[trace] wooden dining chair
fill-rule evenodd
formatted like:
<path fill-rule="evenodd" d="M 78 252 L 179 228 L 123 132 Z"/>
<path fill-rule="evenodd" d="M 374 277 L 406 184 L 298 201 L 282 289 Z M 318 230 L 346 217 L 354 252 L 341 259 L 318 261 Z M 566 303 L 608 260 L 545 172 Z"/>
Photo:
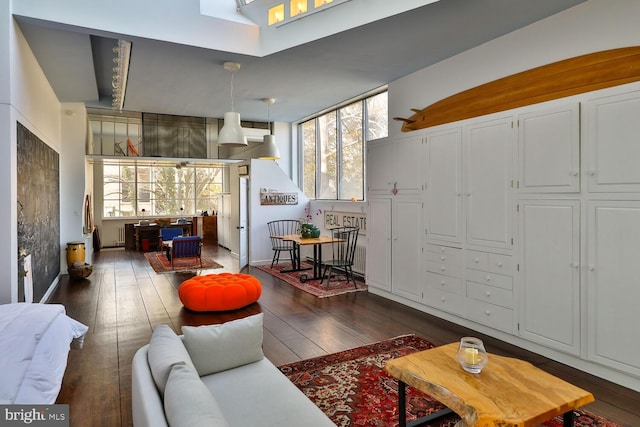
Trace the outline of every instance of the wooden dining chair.
<path fill-rule="evenodd" d="M 295 265 L 296 254 L 294 242 L 288 241 L 284 241 L 274 236 L 280 236 L 292 234 L 299 234 L 300 230 L 300 221 L 296 220 L 275 220 L 267 223 L 270 238 L 273 251 L 274 251 L 271 267 L 279 262 L 279 256 L 282 251 L 289 252 L 293 264 Z"/>
<path fill-rule="evenodd" d="M 356 249 L 356 245 L 359 232 L 359 227 L 340 227 L 330 230 L 334 240 L 331 244 L 332 248 L 332 259 L 323 261 L 324 268 L 321 281 L 321 285 L 327 279 L 327 288 L 329 287 L 332 275 L 334 269 L 340 271 L 344 272 L 348 284 L 351 279 L 357 289 L 357 286 L 352 267 L 353 267 Z"/>

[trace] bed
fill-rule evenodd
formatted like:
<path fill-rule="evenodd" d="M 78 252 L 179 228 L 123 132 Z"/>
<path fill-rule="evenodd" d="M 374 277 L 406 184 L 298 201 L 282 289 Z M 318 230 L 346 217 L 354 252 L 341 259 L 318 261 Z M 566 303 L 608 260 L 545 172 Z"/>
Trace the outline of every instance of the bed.
<path fill-rule="evenodd" d="M 66 315 L 65 307 L 58 304 L 17 303 L 0 305 L 0 404 L 54 404 L 60 390 L 70 348 L 81 348 L 88 327 Z"/>

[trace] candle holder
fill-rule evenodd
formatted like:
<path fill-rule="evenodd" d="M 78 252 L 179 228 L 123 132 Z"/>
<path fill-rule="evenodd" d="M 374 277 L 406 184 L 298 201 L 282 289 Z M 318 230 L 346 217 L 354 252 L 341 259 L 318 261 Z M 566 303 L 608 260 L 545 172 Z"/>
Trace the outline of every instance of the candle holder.
<path fill-rule="evenodd" d="M 458 361 L 464 370 L 470 373 L 476 374 L 481 372 L 488 362 L 488 355 L 481 340 L 474 337 L 461 337 L 459 348 L 456 357 Z"/>

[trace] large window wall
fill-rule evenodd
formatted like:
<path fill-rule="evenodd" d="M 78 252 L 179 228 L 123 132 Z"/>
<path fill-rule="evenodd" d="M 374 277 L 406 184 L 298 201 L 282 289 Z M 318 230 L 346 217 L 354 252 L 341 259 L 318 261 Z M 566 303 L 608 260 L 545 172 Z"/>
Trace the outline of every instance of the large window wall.
<path fill-rule="evenodd" d="M 364 200 L 365 178 L 365 141 L 386 137 L 388 133 L 388 100 L 387 91 L 359 100 L 300 123 L 298 129 L 302 146 L 302 174 L 303 190 L 306 196 L 312 199 Z"/>
<path fill-rule="evenodd" d="M 223 192 L 224 184 L 223 179 L 225 167 L 205 164 L 192 164 L 186 163 L 170 164 L 159 162 L 125 162 L 104 160 L 103 165 L 104 186 L 103 205 L 103 218 L 120 218 L 146 216 L 192 216 L 207 211 L 217 211 L 217 195 Z"/>

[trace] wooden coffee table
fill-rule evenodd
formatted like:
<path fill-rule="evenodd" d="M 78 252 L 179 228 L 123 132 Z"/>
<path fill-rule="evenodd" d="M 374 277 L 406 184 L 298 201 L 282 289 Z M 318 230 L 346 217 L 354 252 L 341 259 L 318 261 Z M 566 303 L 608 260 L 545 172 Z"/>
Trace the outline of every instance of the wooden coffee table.
<path fill-rule="evenodd" d="M 429 395 L 451 409 L 411 423 L 412 426 L 420 425 L 427 421 L 454 412 L 462 418 L 462 425 L 472 426 L 533 427 L 559 415 L 564 415 L 564 427 L 573 426 L 573 410 L 595 400 L 592 394 L 543 371 L 522 360 L 490 354 L 488 365 L 478 374 L 472 374 L 463 370 L 456 359 L 458 343 L 453 343 L 390 360 L 384 368 L 390 375 L 398 379 L 399 391 L 399 409 L 400 427 L 406 426 L 405 393 L 405 386 L 409 385 Z"/>

